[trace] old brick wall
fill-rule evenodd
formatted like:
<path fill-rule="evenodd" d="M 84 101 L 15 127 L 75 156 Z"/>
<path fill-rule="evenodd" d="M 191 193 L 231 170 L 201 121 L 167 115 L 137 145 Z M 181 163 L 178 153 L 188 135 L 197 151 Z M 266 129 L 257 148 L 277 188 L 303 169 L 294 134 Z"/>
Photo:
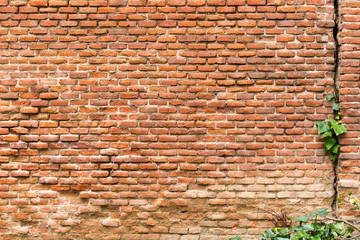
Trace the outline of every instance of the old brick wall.
<path fill-rule="evenodd" d="M 339 26 L 340 27 L 339 38 L 341 46 L 340 50 L 339 79 L 338 83 L 340 91 L 340 95 L 341 107 L 343 111 L 343 121 L 349 130 L 345 137 L 341 141 L 343 146 L 341 150 L 339 169 L 338 193 L 346 195 L 353 190 L 353 197 L 360 200 L 360 180 L 359 176 L 360 170 L 360 150 L 359 152 L 360 140 L 359 136 L 360 130 L 360 98 L 359 94 L 360 52 L 360 40 L 359 35 L 360 26 L 359 22 L 360 18 L 360 1 L 342 0 L 339 5 L 339 15 L 340 19 Z M 359 220 L 359 212 L 353 207 L 349 207 L 349 204 L 343 203 L 338 206 L 338 211 L 341 216 Z"/>
<path fill-rule="evenodd" d="M 0 163 L 0 239 L 121 239 L 202 240 L 225 239 L 238 234 L 249 240 L 270 225 L 263 210 L 286 210 L 292 215 L 306 213 L 320 206 L 331 206 L 334 198 L 334 166 L 324 154 L 315 123 L 331 114 L 331 106 L 324 101 L 326 93 L 334 91 L 335 46 L 333 36 L 335 22 L 334 2 L 326 0 L 69 0 L 0 0 Z M 358 180 L 358 110 L 359 106 L 357 40 L 349 37 L 358 36 L 356 15 L 345 19 L 348 36 L 342 38 L 345 61 L 341 61 L 339 82 L 342 103 L 345 113 L 344 121 L 350 129 L 345 141 L 340 187 Z M 358 15 L 359 3 L 344 0 L 342 14 Z"/>

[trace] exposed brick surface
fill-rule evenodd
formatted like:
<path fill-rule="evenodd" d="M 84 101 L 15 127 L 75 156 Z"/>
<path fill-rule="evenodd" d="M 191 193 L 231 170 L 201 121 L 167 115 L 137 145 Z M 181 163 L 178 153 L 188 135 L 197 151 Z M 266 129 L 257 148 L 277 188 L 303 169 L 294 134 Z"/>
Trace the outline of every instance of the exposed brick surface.
<path fill-rule="evenodd" d="M 124 239 L 189 240 L 224 239 L 237 234 L 249 239 L 271 225 L 260 208 L 276 210 L 285 209 L 293 215 L 310 211 L 320 206 L 330 206 L 333 200 L 333 165 L 324 154 L 315 123 L 331 114 L 331 107 L 324 100 L 327 93 L 334 90 L 334 8 L 332 0 L 119 0 L 8 0 L 0 0 L 0 224 L 0 239 Z M 358 183 L 359 164 L 358 135 L 359 131 L 358 40 L 358 2 L 343 1 L 342 12 L 343 18 L 341 77 L 339 82 L 344 119 L 350 131 L 343 140 L 340 186 Z"/>
<path fill-rule="evenodd" d="M 360 180 L 359 176 L 360 170 L 360 150 L 359 152 L 360 140 L 359 135 L 360 131 L 359 127 L 360 113 L 359 78 L 359 56 L 360 52 L 359 47 L 360 39 L 358 35 L 360 25 L 358 20 L 360 17 L 360 2 L 347 0 L 341 2 L 339 8 L 340 20 L 340 27 L 339 42 L 341 45 L 340 53 L 339 76 L 339 83 L 341 106 L 344 115 L 343 120 L 347 127 L 348 131 L 345 138 L 341 139 L 342 147 L 341 161 L 339 168 L 339 192 L 347 196 L 350 191 L 354 192 L 351 198 L 360 199 Z M 359 216 L 359 213 L 354 206 L 352 209 L 348 204 L 338 204 L 340 214 L 344 217 L 354 218 L 354 216 Z"/>

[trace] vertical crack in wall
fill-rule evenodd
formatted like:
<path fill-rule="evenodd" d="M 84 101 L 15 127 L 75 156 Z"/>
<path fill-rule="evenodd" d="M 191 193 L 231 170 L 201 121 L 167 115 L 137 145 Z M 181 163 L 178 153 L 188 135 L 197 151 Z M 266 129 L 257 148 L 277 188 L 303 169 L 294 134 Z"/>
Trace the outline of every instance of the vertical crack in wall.
<path fill-rule="evenodd" d="M 340 63 L 340 47 L 339 38 L 338 38 L 340 26 L 340 22 L 339 5 L 341 0 L 334 0 L 334 20 L 333 35 L 335 47 L 334 60 L 335 60 L 334 65 L 334 90 L 335 100 L 338 104 L 340 102 L 339 95 L 339 89 L 338 82 L 340 75 L 339 71 Z"/>
<path fill-rule="evenodd" d="M 335 46 L 334 61 L 334 84 L 333 82 L 335 101 L 340 104 L 339 89 L 339 85 L 338 85 L 340 74 L 339 70 L 340 66 L 340 45 L 338 35 L 339 35 L 340 23 L 340 16 L 339 9 L 340 1 L 342 0 L 334 0 L 333 5 L 334 3 L 334 18 L 333 37 Z M 336 218 L 337 216 L 337 209 L 338 187 L 338 180 L 339 160 L 339 156 L 333 164 L 334 178 L 334 184 L 333 182 L 334 190 L 334 196 L 333 201 L 331 207 Z M 337 111 L 336 113 L 333 114 L 337 114 Z"/>

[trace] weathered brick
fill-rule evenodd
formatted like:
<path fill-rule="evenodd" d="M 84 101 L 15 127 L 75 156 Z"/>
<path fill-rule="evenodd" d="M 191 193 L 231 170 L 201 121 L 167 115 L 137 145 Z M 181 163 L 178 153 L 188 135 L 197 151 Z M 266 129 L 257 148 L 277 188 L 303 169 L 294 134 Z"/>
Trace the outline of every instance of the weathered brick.
<path fill-rule="evenodd" d="M 30 6 L 42 7 L 46 7 L 48 5 L 48 1 L 44 0 L 30 0 L 29 2 Z"/>

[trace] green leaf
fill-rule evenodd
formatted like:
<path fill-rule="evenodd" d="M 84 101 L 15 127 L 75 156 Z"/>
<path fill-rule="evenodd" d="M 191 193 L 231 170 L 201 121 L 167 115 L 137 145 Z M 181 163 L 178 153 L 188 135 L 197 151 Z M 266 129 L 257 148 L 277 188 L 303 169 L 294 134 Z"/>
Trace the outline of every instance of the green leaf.
<path fill-rule="evenodd" d="M 300 216 L 302 217 L 295 218 L 291 218 L 292 220 L 297 221 L 303 223 L 307 223 L 310 219 L 311 218 L 304 216 Z"/>
<path fill-rule="evenodd" d="M 329 150 L 333 153 L 338 154 L 338 150 L 340 147 L 340 145 L 338 144 L 334 146 Z"/>
<path fill-rule="evenodd" d="M 341 231 L 344 227 L 344 222 L 338 222 L 336 223 L 335 223 L 331 225 L 333 228 L 333 229 L 340 230 Z"/>
<path fill-rule="evenodd" d="M 313 230 L 314 228 L 315 227 L 311 224 L 306 224 L 302 226 L 304 230 L 309 231 Z"/>
<path fill-rule="evenodd" d="M 329 127 L 331 127 L 337 123 L 337 121 L 336 121 L 332 118 L 328 118 L 330 119 L 327 119 Z"/>
<path fill-rule="evenodd" d="M 282 234 L 285 234 L 289 232 L 289 229 L 284 227 L 285 228 L 275 228 L 274 231 Z"/>
<path fill-rule="evenodd" d="M 318 127 L 318 134 L 319 134 L 329 131 L 330 129 L 326 122 L 324 121 L 317 121 L 316 123 Z"/>
<path fill-rule="evenodd" d="M 331 156 L 330 155 L 330 159 L 335 162 L 337 160 L 338 156 L 339 155 L 335 154 Z"/>
<path fill-rule="evenodd" d="M 230 238 L 229 240 L 242 240 L 241 237 L 237 236 L 239 237 Z"/>
<path fill-rule="evenodd" d="M 325 146 L 326 150 L 330 150 L 336 143 L 336 139 L 334 138 L 330 138 L 325 141 Z"/>
<path fill-rule="evenodd" d="M 350 197 L 352 194 L 352 190 L 350 190 L 348 194 Z"/>
<path fill-rule="evenodd" d="M 349 202 L 354 205 L 356 205 L 356 200 L 354 199 L 350 199 Z"/>
<path fill-rule="evenodd" d="M 332 101 L 330 100 L 334 99 L 334 95 L 332 94 L 328 94 L 326 97 L 327 102 L 328 101 Z"/>
<path fill-rule="evenodd" d="M 274 236 L 274 234 L 270 228 L 269 230 L 265 231 L 262 235 L 262 239 L 266 239 L 265 240 Z"/>
<path fill-rule="evenodd" d="M 338 136 L 342 134 L 347 132 L 347 130 L 345 126 L 341 124 L 334 124 L 336 125 L 332 125 L 331 127 L 334 131 L 337 137 Z"/>
<path fill-rule="evenodd" d="M 318 211 L 317 210 L 319 216 L 325 216 L 323 217 L 328 216 L 327 210 L 329 209 L 327 208 L 319 208 Z"/>
<path fill-rule="evenodd" d="M 324 133 L 321 135 L 321 138 L 332 137 L 333 135 L 334 134 L 330 131 L 328 131 Z"/>
<path fill-rule="evenodd" d="M 334 111 L 339 111 L 340 110 L 340 106 L 339 103 L 333 103 L 332 108 Z"/>
<path fill-rule="evenodd" d="M 310 218 L 313 218 L 317 216 L 317 212 L 316 211 L 312 211 L 311 213 L 310 211 Z"/>
<path fill-rule="evenodd" d="M 347 227 L 343 235 L 346 237 L 350 237 L 355 230 L 353 230 L 355 229 L 351 227 Z"/>
<path fill-rule="evenodd" d="M 337 202 L 340 203 L 342 202 L 342 199 L 341 198 L 337 198 Z"/>

